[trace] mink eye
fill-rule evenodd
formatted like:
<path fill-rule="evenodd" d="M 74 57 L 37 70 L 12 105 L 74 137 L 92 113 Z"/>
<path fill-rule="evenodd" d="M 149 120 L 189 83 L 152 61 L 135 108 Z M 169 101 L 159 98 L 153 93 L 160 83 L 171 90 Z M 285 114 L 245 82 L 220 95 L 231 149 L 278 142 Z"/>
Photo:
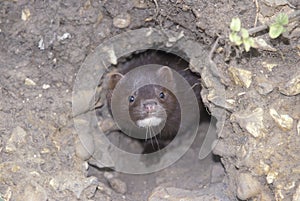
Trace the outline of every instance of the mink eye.
<path fill-rule="evenodd" d="M 135 98 L 134 96 L 129 96 L 128 99 L 129 102 L 132 103 L 134 102 Z"/>
<path fill-rule="evenodd" d="M 160 92 L 159 96 L 162 100 L 163 99 L 165 98 L 165 94 L 162 92 Z"/>

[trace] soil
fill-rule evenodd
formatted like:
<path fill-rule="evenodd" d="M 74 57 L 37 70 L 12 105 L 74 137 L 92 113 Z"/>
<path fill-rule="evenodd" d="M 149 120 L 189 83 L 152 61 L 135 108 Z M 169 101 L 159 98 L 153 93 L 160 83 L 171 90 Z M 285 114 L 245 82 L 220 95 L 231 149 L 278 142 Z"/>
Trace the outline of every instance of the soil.
<path fill-rule="evenodd" d="M 211 1 L 197 0 L 125 1 L 62 0 L 50 1 L 11 1 L 5 0 L 0 2 L 0 189 L 0 201 L 19 200 L 156 200 L 300 200 L 300 80 L 300 36 L 299 19 L 288 25 L 285 33 L 277 39 L 270 39 L 266 30 L 256 33 L 253 37 L 263 39 L 269 46 L 260 45 L 246 52 L 230 43 L 228 36 L 230 31 L 229 25 L 233 17 L 239 17 L 244 28 L 248 29 L 268 22 L 280 12 L 292 13 L 300 7 L 298 1 L 280 1 L 264 0 L 248 1 L 230 0 L 226 1 L 216 0 Z M 78 133 L 74 125 L 74 115 L 72 105 L 72 94 L 75 81 L 85 60 L 105 41 L 125 32 L 150 27 L 184 34 L 184 38 L 195 41 L 207 52 L 211 50 L 216 39 L 221 36 L 211 60 L 207 56 L 205 64 L 211 62 L 200 71 L 203 84 L 202 99 L 219 124 L 223 120 L 216 114 L 219 109 L 225 110 L 224 126 L 217 125 L 218 142 L 213 152 L 204 159 L 198 160 L 199 147 L 203 141 L 208 125 L 207 121 L 200 125 L 198 139 L 182 158 L 169 167 L 154 173 L 142 175 L 134 175 L 117 172 L 91 161 L 90 155 L 80 151 Z M 223 86 L 227 97 L 221 95 L 216 86 Z M 218 101 L 220 97 L 226 99 L 225 103 Z M 210 69 L 217 69 L 217 74 Z M 101 116 L 99 121 L 106 121 Z"/>

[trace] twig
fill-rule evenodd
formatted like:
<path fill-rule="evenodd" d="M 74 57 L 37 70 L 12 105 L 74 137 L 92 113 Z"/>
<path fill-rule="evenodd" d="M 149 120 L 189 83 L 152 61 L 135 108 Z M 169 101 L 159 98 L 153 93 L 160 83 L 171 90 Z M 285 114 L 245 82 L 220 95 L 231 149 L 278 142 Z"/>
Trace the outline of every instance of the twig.
<path fill-rule="evenodd" d="M 156 12 L 155 19 L 157 17 L 159 12 L 159 8 L 157 0 L 153 0 L 154 4 L 155 3 L 156 8 Z"/>
<path fill-rule="evenodd" d="M 256 15 L 254 25 L 254 27 L 256 27 L 258 19 L 258 14 L 260 10 L 260 8 L 257 0 L 254 0 L 256 8 Z"/>
<path fill-rule="evenodd" d="M 213 54 L 215 51 L 218 45 L 219 39 L 220 41 L 220 36 L 218 36 L 218 37 L 214 43 L 212 47 L 211 51 L 210 51 L 208 56 L 210 64 L 211 63 L 213 63 L 213 58 L 212 60 Z"/>
<path fill-rule="evenodd" d="M 268 29 L 268 28 L 271 23 L 270 22 L 268 23 L 267 24 L 252 28 L 249 29 L 248 32 L 251 36 L 252 35 L 261 31 Z M 288 14 L 289 22 L 290 23 L 294 21 L 298 20 L 299 19 L 296 19 L 300 17 L 300 10 L 298 10 L 294 12 L 289 15 Z"/>

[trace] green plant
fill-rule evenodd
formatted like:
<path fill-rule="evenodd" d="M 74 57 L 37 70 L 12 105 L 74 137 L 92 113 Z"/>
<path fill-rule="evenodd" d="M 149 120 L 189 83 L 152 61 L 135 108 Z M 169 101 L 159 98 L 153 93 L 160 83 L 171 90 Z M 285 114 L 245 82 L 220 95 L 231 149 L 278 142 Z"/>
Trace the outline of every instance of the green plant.
<path fill-rule="evenodd" d="M 289 23 L 289 19 L 288 15 L 284 13 L 280 13 L 277 17 L 274 23 L 270 25 L 269 30 L 269 36 L 273 39 L 277 38 L 278 37 L 284 32 L 287 30 L 283 27 Z"/>
<path fill-rule="evenodd" d="M 250 48 L 254 46 L 254 42 L 253 38 L 249 36 L 249 31 L 244 28 L 241 27 L 241 22 L 239 18 L 233 18 L 230 25 L 231 32 L 229 36 L 230 41 L 234 43 L 235 45 L 240 46 L 242 43 L 247 53 L 250 49 Z"/>

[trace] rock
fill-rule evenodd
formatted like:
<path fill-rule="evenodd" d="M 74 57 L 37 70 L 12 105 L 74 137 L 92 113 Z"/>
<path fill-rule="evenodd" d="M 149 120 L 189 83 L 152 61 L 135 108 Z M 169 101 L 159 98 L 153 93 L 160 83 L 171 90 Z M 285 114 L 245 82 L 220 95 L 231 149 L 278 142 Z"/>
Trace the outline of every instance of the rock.
<path fill-rule="evenodd" d="M 45 45 L 44 40 L 45 39 L 41 38 L 38 43 L 38 48 L 42 50 L 45 50 Z"/>
<path fill-rule="evenodd" d="M 213 150 L 213 152 L 215 155 L 224 156 L 222 157 L 227 156 L 225 157 L 231 156 L 235 156 L 236 152 L 236 148 L 232 146 L 228 145 L 223 141 L 219 140 Z"/>
<path fill-rule="evenodd" d="M 273 183 L 277 176 L 278 176 L 278 172 L 273 171 L 269 171 L 266 178 L 268 184 L 269 184 Z"/>
<path fill-rule="evenodd" d="M 275 6 L 273 7 L 282 6 L 288 4 L 288 1 L 286 0 L 264 0 L 261 2 L 263 2 L 269 6 L 272 6 L 270 7 Z"/>
<path fill-rule="evenodd" d="M 299 184 L 296 190 L 296 191 L 293 196 L 293 200 L 291 201 L 300 201 L 300 186 Z"/>
<path fill-rule="evenodd" d="M 121 181 L 122 180 L 115 178 L 113 178 L 109 180 L 109 183 L 113 190 L 117 192 L 118 193 L 125 194 L 127 191 L 127 186 L 125 182 Z"/>
<path fill-rule="evenodd" d="M 283 94 L 288 96 L 292 96 L 296 95 L 300 93 L 300 75 L 299 73 L 295 75 L 296 76 L 292 78 L 289 82 L 281 84 L 283 85 L 279 87 L 279 91 Z"/>
<path fill-rule="evenodd" d="M 108 171 L 104 172 L 104 175 L 103 176 L 108 180 L 112 179 L 113 177 L 114 179 L 114 175 L 110 172 L 106 172 Z"/>
<path fill-rule="evenodd" d="M 117 62 L 117 57 L 114 49 L 112 48 L 114 47 L 104 47 L 103 50 L 107 53 L 109 61 L 111 64 L 116 65 L 118 61 Z"/>
<path fill-rule="evenodd" d="M 20 200 L 37 201 L 44 201 L 48 200 L 47 194 L 44 188 L 37 184 L 29 183 L 30 184 L 26 184 L 24 188 L 24 192 L 22 193 L 19 192 L 17 196 L 18 197 L 14 199 L 16 200 Z"/>
<path fill-rule="evenodd" d="M 120 14 L 115 17 L 114 17 L 113 21 L 113 25 L 118 28 L 122 28 L 120 29 L 128 27 L 131 21 L 131 16 L 127 13 L 122 13 Z"/>
<path fill-rule="evenodd" d="M 233 67 L 229 67 L 228 72 L 229 70 L 229 74 L 236 85 L 244 86 L 248 89 L 252 81 L 252 72 L 251 72 L 247 70 L 242 69 Z"/>
<path fill-rule="evenodd" d="M 28 86 L 35 86 L 36 84 L 34 81 L 28 78 L 25 78 L 24 84 Z"/>
<path fill-rule="evenodd" d="M 76 155 L 82 159 L 85 160 L 89 158 L 95 151 L 95 144 L 94 139 L 92 135 L 86 131 L 88 128 L 89 122 L 84 119 L 80 119 L 79 117 L 75 119 L 74 120 L 74 124 L 78 134 L 78 138 L 76 140 L 76 145 L 75 143 L 76 149 Z"/>
<path fill-rule="evenodd" d="M 200 9 L 193 8 L 192 10 L 193 14 L 197 17 L 196 18 L 200 19 L 204 17 L 201 15 L 203 15 Z"/>
<path fill-rule="evenodd" d="M 297 126 L 297 132 L 299 136 L 300 134 L 300 121 L 299 119 Z"/>
<path fill-rule="evenodd" d="M 100 192 L 110 196 L 112 195 L 112 189 L 107 186 L 103 183 L 99 182 L 98 187 L 97 187 Z"/>
<path fill-rule="evenodd" d="M 92 100 L 94 93 L 94 91 L 90 90 L 82 90 L 78 91 L 74 91 L 73 98 L 73 116 L 76 116 L 84 113 L 90 110 L 90 103 Z M 77 120 L 79 124 L 89 123 L 84 119 L 80 119 L 79 117 L 74 119 L 75 127 L 77 123 Z M 84 85 L 84 83 L 81 84 Z M 86 122 L 83 122 L 84 121 Z"/>
<path fill-rule="evenodd" d="M 42 89 L 46 89 L 50 88 L 50 85 L 48 84 L 43 84 L 42 87 Z"/>
<path fill-rule="evenodd" d="M 148 8 L 148 5 L 146 0 L 134 0 L 134 6 L 135 8 L 144 9 Z"/>
<path fill-rule="evenodd" d="M 165 188 L 165 187 L 160 186 L 156 188 L 152 191 L 152 192 L 148 198 L 148 201 L 184 201 L 182 200 L 191 201 L 198 201 L 202 200 L 209 201 L 229 201 L 229 199 L 224 196 L 220 196 L 216 194 L 220 191 L 219 186 L 213 186 L 214 190 L 213 192 L 211 188 L 205 188 L 199 191 L 192 191 L 173 187 L 169 187 Z"/>
<path fill-rule="evenodd" d="M 263 50 L 270 51 L 274 52 L 277 51 L 275 48 L 270 45 L 262 38 L 257 37 L 257 39 L 255 36 L 254 41 L 254 48 L 260 49 Z"/>
<path fill-rule="evenodd" d="M 107 118 L 103 120 L 100 125 L 100 129 L 101 129 L 103 133 L 105 133 L 114 128 L 118 128 L 117 127 L 113 119 L 111 118 Z"/>
<path fill-rule="evenodd" d="M 93 151 L 86 147 L 88 146 L 84 145 L 86 144 L 79 140 L 76 140 L 75 145 L 75 152 L 78 158 L 79 157 L 81 159 L 85 161 L 87 160 L 92 156 L 93 152 Z"/>
<path fill-rule="evenodd" d="M 94 198 L 97 190 L 98 184 L 95 183 L 89 186 L 85 189 L 84 189 L 83 193 L 85 196 L 86 197 L 89 199 L 90 199 Z"/>
<path fill-rule="evenodd" d="M 54 178 L 53 178 L 49 181 L 49 185 L 56 191 L 61 191 L 68 190 L 74 193 L 77 198 L 79 199 L 81 195 L 84 190 L 91 186 L 98 186 L 98 182 L 99 183 L 97 178 L 92 176 L 87 178 L 83 177 L 84 176 L 80 177 L 77 176 L 81 174 L 79 173 L 75 174 L 71 172 L 67 171 L 66 172 L 62 172 L 59 174 Z"/>
<path fill-rule="evenodd" d="M 26 8 L 22 10 L 21 15 L 21 19 L 24 21 L 26 21 L 30 18 L 31 14 L 30 10 L 27 8 Z"/>
<path fill-rule="evenodd" d="M 17 148 L 25 144 L 26 143 L 26 139 L 25 139 L 27 135 L 26 131 L 22 128 L 18 126 L 17 127 L 13 129 L 10 139 L 7 142 L 5 149 L 5 151 L 9 152 L 13 152 L 17 150 Z"/>
<path fill-rule="evenodd" d="M 234 122 L 236 121 L 241 127 L 245 129 L 254 137 L 259 137 L 264 136 L 264 135 L 266 132 L 265 125 L 264 127 L 263 120 L 263 115 L 264 113 L 262 108 L 257 108 L 252 111 L 249 110 L 237 112 L 233 113 L 230 118 L 231 121 Z"/>
<path fill-rule="evenodd" d="M 275 63 L 271 63 L 264 61 L 263 63 L 262 61 L 262 66 L 267 69 L 269 69 L 267 70 L 271 72 L 273 69 L 273 68 L 278 66 L 279 65 Z"/>
<path fill-rule="evenodd" d="M 61 36 L 58 35 L 57 38 L 58 41 L 63 41 L 63 40 L 71 38 L 71 34 L 67 32 L 65 33 Z"/>
<path fill-rule="evenodd" d="M 237 197 L 242 200 L 246 200 L 253 197 L 258 195 L 261 191 L 262 187 L 258 180 L 257 179 L 247 173 L 242 173 L 238 176 L 237 187 Z"/>
<path fill-rule="evenodd" d="M 282 115 L 278 114 L 278 113 L 274 108 L 270 108 L 269 113 L 273 119 L 277 124 L 283 131 L 288 131 L 292 129 L 293 127 L 293 120 L 290 116 L 286 114 Z"/>
<path fill-rule="evenodd" d="M 212 166 L 211 175 L 211 183 L 215 183 L 222 182 L 225 176 L 225 172 L 224 167 L 220 164 L 222 163 L 217 163 Z"/>
<path fill-rule="evenodd" d="M 182 5 L 182 9 L 185 13 L 186 12 L 192 9 L 191 8 L 191 7 L 185 4 Z"/>
<path fill-rule="evenodd" d="M 274 87 L 273 84 L 269 81 L 263 76 L 258 76 L 255 78 L 256 84 L 256 89 L 260 94 L 265 95 L 273 91 Z"/>

